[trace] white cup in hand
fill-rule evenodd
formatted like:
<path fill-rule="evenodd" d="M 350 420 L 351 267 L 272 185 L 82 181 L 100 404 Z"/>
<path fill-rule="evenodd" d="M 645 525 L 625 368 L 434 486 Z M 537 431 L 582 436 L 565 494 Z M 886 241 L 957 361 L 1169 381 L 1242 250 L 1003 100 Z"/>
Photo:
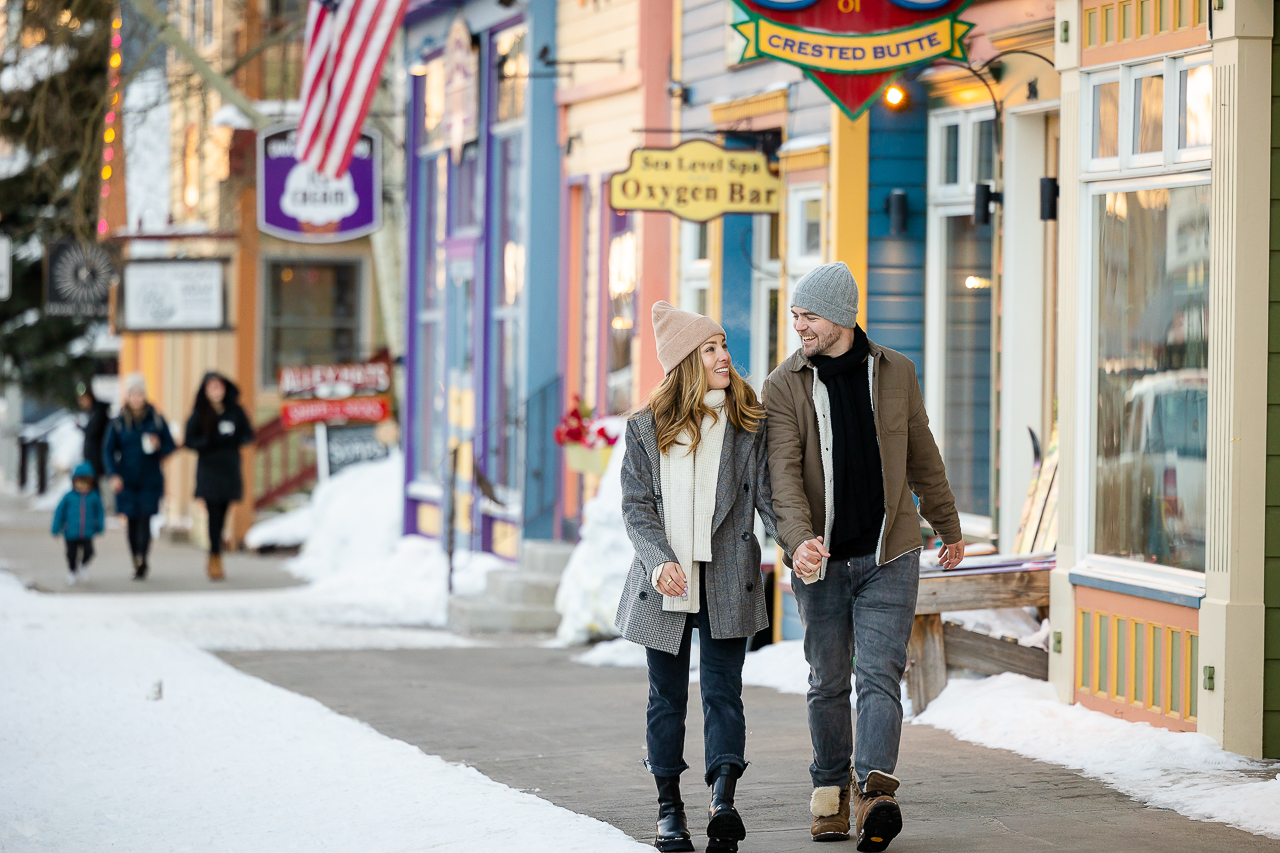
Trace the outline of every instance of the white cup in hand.
<path fill-rule="evenodd" d="M 159 439 L 154 433 L 145 433 L 141 438 L 142 448 L 144 453 L 149 455 L 153 454 L 158 450 L 159 444 Z"/>

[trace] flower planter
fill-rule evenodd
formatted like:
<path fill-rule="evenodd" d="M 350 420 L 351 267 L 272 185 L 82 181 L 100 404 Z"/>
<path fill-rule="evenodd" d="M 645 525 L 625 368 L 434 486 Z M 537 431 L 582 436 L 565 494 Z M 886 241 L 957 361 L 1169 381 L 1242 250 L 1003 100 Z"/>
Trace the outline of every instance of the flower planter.
<path fill-rule="evenodd" d="M 602 475 L 606 469 L 613 447 L 609 446 L 604 446 L 596 448 L 589 448 L 579 443 L 563 445 L 566 466 L 575 473 Z"/>

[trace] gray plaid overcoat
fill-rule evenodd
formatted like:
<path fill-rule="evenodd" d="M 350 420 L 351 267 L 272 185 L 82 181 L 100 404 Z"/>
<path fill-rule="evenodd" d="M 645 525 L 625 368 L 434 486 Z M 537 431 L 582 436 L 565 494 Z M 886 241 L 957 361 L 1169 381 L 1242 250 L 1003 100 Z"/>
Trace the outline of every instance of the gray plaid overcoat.
<path fill-rule="evenodd" d="M 712 560 L 704 572 L 702 592 L 706 597 L 712 634 L 715 639 L 747 637 L 768 625 L 762 577 L 760 545 L 754 533 L 755 512 L 759 512 L 767 532 L 777 538 L 767 459 L 766 425 L 763 420 L 757 433 L 745 433 L 726 423 L 712 526 Z M 646 410 L 631 418 L 627 425 L 625 455 L 621 475 L 624 520 L 636 553 L 619 605 L 614 626 L 630 641 L 675 655 L 679 650 L 687 613 L 662 611 L 662 596 L 651 585 L 652 571 L 665 562 L 678 562 L 666 537 L 660 478 L 660 458 L 651 410 Z"/>

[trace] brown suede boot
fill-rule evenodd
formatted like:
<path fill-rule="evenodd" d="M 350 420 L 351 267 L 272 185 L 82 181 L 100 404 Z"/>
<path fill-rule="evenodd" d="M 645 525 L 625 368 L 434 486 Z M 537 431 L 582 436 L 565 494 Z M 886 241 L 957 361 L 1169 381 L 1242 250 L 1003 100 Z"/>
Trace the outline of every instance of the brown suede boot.
<path fill-rule="evenodd" d="M 856 791 L 854 808 L 856 823 L 857 850 L 863 853 L 878 853 L 885 850 L 902 829 L 902 816 L 894 795 L 900 784 L 900 780 L 893 776 L 879 771 L 870 771 L 864 790 Z"/>
<path fill-rule="evenodd" d="M 210 554 L 208 559 L 207 568 L 207 574 L 210 580 L 218 581 L 224 579 L 225 577 L 222 565 L 222 559 L 220 555 L 216 554 Z"/>
<path fill-rule="evenodd" d="M 848 840 L 850 831 L 850 797 L 853 784 L 847 784 L 843 786 L 824 786 L 815 788 L 811 797 L 811 812 L 813 816 L 811 827 L 812 841 L 819 842 Z"/>

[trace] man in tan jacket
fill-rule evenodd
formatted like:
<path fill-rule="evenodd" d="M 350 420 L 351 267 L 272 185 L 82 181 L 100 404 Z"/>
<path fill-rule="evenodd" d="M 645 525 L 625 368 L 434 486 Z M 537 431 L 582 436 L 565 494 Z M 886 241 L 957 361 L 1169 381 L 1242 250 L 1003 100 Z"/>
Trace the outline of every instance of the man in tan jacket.
<path fill-rule="evenodd" d="M 803 346 L 775 370 L 764 383 L 770 471 L 780 539 L 794 571 L 793 586 L 805 631 L 804 650 L 811 668 L 808 715 L 813 751 L 812 837 L 816 842 L 849 838 L 851 795 L 859 851 L 881 851 L 901 831 L 902 817 L 894 796 L 902 717 L 900 689 L 916 605 L 922 540 L 918 516 L 923 515 L 943 539 L 939 557 L 945 569 L 957 566 L 965 554 L 958 516 L 938 448 L 930 430 L 913 362 L 900 353 L 875 345 L 857 325 L 858 287 L 845 263 L 830 263 L 813 270 L 797 284 L 790 309 Z M 856 673 L 857 698 L 856 750 L 850 710 L 851 676 Z"/>

